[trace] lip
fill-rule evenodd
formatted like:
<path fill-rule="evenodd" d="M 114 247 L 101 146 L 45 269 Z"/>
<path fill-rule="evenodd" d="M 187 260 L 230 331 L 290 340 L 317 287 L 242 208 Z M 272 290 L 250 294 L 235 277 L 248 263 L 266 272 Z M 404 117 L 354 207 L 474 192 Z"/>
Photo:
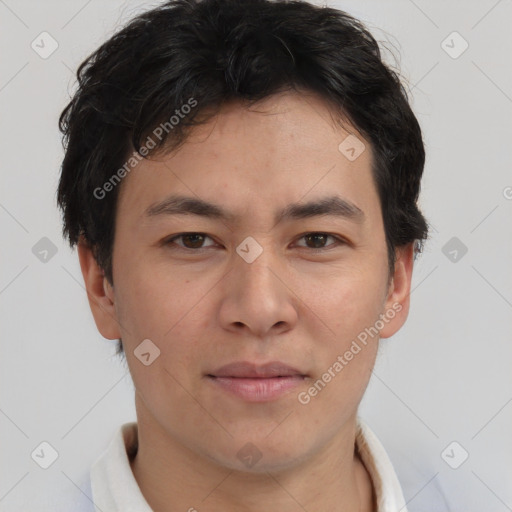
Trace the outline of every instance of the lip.
<path fill-rule="evenodd" d="M 258 365 L 243 361 L 229 364 L 221 367 L 207 375 L 208 380 L 219 389 L 235 395 L 246 401 L 255 402 L 262 402 L 275 400 L 301 384 L 307 376 L 295 368 L 278 361 Z"/>
<path fill-rule="evenodd" d="M 306 376 L 303 372 L 280 361 L 274 361 L 258 365 L 250 362 L 240 361 L 225 365 L 213 371 L 209 375 L 216 377 L 226 377 L 249 378 L 266 378 L 279 377 L 302 376 Z"/>

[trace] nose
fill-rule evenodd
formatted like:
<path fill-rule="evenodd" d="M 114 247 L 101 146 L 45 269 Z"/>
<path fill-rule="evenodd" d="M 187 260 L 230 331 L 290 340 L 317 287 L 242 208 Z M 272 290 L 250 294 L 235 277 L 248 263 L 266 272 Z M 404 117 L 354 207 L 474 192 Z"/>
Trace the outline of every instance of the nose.
<path fill-rule="evenodd" d="M 237 254 L 233 255 L 233 266 L 223 280 L 223 295 L 219 313 L 221 325 L 224 329 L 240 333 L 245 331 L 254 337 L 264 338 L 290 330 L 296 325 L 298 317 L 297 298 L 293 291 L 293 284 L 289 282 L 291 278 L 284 265 L 269 248 L 264 248 L 262 253 L 250 263 Z"/>

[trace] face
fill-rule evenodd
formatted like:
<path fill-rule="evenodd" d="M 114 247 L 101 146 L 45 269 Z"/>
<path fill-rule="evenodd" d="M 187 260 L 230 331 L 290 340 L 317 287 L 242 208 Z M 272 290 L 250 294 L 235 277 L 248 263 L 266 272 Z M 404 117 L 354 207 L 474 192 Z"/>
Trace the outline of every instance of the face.
<path fill-rule="evenodd" d="M 97 327 L 106 339 L 122 338 L 137 397 L 139 419 L 195 453 L 225 467 L 248 469 L 243 455 L 253 444 L 263 456 L 251 471 L 282 469 L 323 452 L 353 422 L 375 361 L 379 337 L 388 337 L 399 329 L 407 316 L 412 260 L 412 248 L 399 251 L 395 274 L 389 276 L 385 236 L 380 204 L 371 171 L 372 157 L 370 145 L 355 130 L 334 125 L 327 106 L 318 97 L 288 93 L 271 97 L 249 111 L 232 102 L 207 124 L 196 127 L 180 150 L 141 162 L 123 181 L 118 203 L 113 259 L 113 287 L 108 286 L 87 249 L 78 249 Z M 213 208 L 176 202 L 177 196 L 210 203 Z"/>

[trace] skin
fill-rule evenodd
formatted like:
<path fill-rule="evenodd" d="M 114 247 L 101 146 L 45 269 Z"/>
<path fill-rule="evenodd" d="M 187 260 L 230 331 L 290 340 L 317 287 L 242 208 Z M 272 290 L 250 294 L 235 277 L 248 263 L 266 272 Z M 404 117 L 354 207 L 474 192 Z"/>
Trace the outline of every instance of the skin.
<path fill-rule="evenodd" d="M 328 106 L 318 96 L 287 92 L 268 98 L 249 111 L 236 102 L 226 105 L 216 118 L 194 129 L 181 149 L 140 163 L 122 182 L 117 212 L 113 259 L 113 287 L 104 277 L 85 242 L 78 244 L 79 258 L 95 322 L 101 334 L 108 339 L 122 338 L 134 385 L 140 444 L 131 468 L 148 503 L 157 512 L 195 510 L 209 512 L 278 510 L 286 512 L 370 511 L 376 508 L 370 476 L 354 451 L 357 409 L 369 381 L 377 353 L 379 336 L 375 337 L 305 406 L 296 397 L 324 374 L 358 335 L 399 302 L 401 308 L 379 333 L 385 339 L 399 330 L 407 318 L 413 261 L 413 244 L 398 249 L 394 274 L 389 276 L 384 229 L 379 200 L 371 172 L 371 145 L 348 124 L 343 128 L 333 122 Z M 219 389 L 204 375 L 225 364 L 240 360 L 261 363 L 278 360 L 300 369 L 308 377 L 296 388 L 277 399 L 258 403 L 248 402 Z M 333 216 L 320 216 L 274 224 L 274 212 L 292 203 L 318 199 L 335 193 L 354 204 L 365 214 L 362 221 Z M 174 192 L 217 203 L 237 216 L 230 223 L 192 215 L 144 217 L 145 208 Z M 352 163 L 337 149 L 350 131 L 366 144 L 366 150 Z M 143 365 L 133 353 L 143 339 L 150 339 L 162 351 L 150 366 Z M 235 250 L 250 235 L 264 250 L 250 265 Z M 249 441 L 262 453 L 262 458 L 249 469 L 236 454 Z M 164 245 L 164 241 L 184 232 L 208 235 L 200 242 L 182 238 Z M 330 237 L 315 243 L 303 235 L 322 232 L 342 238 L 343 244 Z"/>

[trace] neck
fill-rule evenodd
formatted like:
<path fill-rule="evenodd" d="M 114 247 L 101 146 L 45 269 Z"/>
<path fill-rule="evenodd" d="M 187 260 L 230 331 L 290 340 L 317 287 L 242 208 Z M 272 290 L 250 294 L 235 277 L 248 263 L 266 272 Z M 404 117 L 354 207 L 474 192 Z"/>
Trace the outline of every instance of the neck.
<path fill-rule="evenodd" d="M 258 512 L 262 510 L 279 510 L 283 512 L 322 512 L 326 510 L 344 512 L 371 512 L 376 510 L 371 478 L 355 449 L 356 421 L 355 417 L 325 446 L 320 448 L 315 455 L 284 470 L 257 472 L 244 472 L 228 468 L 184 445 L 163 429 L 149 414 L 137 397 L 136 401 L 138 421 L 138 451 L 131 463 L 133 473 L 142 493 L 154 512 L 202 511 L 206 509 L 210 512 Z"/>

